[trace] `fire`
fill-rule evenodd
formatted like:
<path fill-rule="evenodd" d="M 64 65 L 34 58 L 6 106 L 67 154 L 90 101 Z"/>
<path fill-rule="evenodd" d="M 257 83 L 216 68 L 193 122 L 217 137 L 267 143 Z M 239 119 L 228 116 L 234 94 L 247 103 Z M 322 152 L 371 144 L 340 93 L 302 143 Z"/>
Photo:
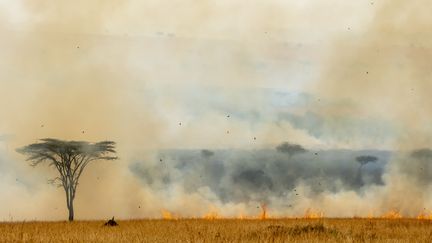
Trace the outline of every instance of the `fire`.
<path fill-rule="evenodd" d="M 263 220 L 273 218 L 268 215 L 268 206 L 264 203 L 260 205 L 261 211 L 258 216 L 249 216 L 243 212 L 239 213 L 237 217 L 233 218 L 242 219 L 258 219 Z M 397 210 L 391 210 L 386 213 L 379 216 L 375 216 L 373 212 L 369 212 L 364 218 L 371 219 L 379 218 L 388 219 L 401 219 L 405 217 Z M 305 219 L 320 219 L 326 217 L 323 211 L 316 210 L 309 208 L 305 210 L 303 217 Z M 219 210 L 215 207 L 211 206 L 208 212 L 204 214 L 201 218 L 203 219 L 210 220 L 223 219 L 223 217 L 219 214 Z M 182 217 L 169 211 L 164 209 L 161 210 L 162 218 L 166 220 L 176 220 Z M 424 211 L 418 214 L 415 218 L 419 220 L 432 220 L 432 210 L 427 211 L 426 208 Z M 283 217 L 284 218 L 295 218 L 290 216 Z M 353 217 L 356 218 L 363 218 L 361 217 Z"/>
<path fill-rule="evenodd" d="M 396 210 L 392 210 L 388 212 L 383 215 L 382 214 L 382 218 L 389 219 L 398 219 L 402 218 L 402 215 Z"/>
<path fill-rule="evenodd" d="M 422 213 L 418 215 L 417 218 L 417 219 L 424 220 L 432 220 L 432 214 L 426 214 Z"/>
<path fill-rule="evenodd" d="M 219 211 L 217 207 L 213 205 L 210 205 L 209 207 L 209 211 L 201 217 L 204 219 L 211 220 L 212 220 L 220 218 L 218 211 Z"/>
<path fill-rule="evenodd" d="M 170 212 L 164 209 L 161 210 L 162 218 L 166 220 L 170 220 L 177 219 L 177 217 L 176 217 Z"/>
<path fill-rule="evenodd" d="M 424 220 L 432 220 L 432 211 L 429 211 L 429 213 L 424 212 L 420 213 L 417 217 L 417 219 Z"/>
<path fill-rule="evenodd" d="M 260 219 L 263 220 L 267 218 L 267 205 L 265 204 L 261 204 L 261 209 L 262 211 L 260 215 Z"/>
<path fill-rule="evenodd" d="M 320 211 L 315 211 L 309 208 L 305 211 L 304 217 L 303 215 L 303 218 L 308 219 L 317 219 L 322 218 L 324 217 L 324 213 Z"/>
<path fill-rule="evenodd" d="M 217 212 L 210 212 L 206 214 L 202 217 L 205 219 L 210 220 L 218 219 L 219 217 Z"/>

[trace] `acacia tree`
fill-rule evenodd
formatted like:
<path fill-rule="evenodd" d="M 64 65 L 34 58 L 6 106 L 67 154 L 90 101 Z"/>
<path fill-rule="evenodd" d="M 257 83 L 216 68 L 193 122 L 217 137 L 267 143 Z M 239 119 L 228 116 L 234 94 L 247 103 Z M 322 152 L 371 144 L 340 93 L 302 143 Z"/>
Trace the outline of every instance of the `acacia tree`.
<path fill-rule="evenodd" d="M 379 160 L 378 159 L 377 157 L 369 155 L 361 155 L 363 156 L 358 156 L 357 155 L 356 160 L 360 165 L 357 171 L 357 175 L 356 179 L 358 183 L 362 186 L 363 186 L 362 174 L 362 170 L 363 166 L 364 166 L 369 163 L 374 163 Z"/>
<path fill-rule="evenodd" d="M 427 148 L 421 148 L 423 149 L 418 149 L 413 151 L 411 154 L 411 156 L 417 159 L 422 159 L 426 160 L 432 158 L 432 150 Z"/>
<path fill-rule="evenodd" d="M 356 161 L 360 164 L 360 168 L 365 165 L 369 163 L 375 163 L 378 159 L 377 157 L 369 155 L 365 155 L 367 156 L 360 156 L 356 157 Z"/>
<path fill-rule="evenodd" d="M 278 152 L 285 153 L 289 155 L 289 157 L 291 157 L 296 154 L 300 153 L 304 153 L 308 151 L 300 145 L 287 142 L 284 142 L 282 143 L 276 147 L 276 149 Z"/>
<path fill-rule="evenodd" d="M 69 214 L 69 221 L 73 221 L 74 217 L 74 211 L 73 202 L 75 198 L 77 187 L 79 183 L 79 179 L 87 165 L 92 161 L 101 160 L 115 160 L 118 158 L 112 155 L 116 154 L 115 147 L 115 142 L 111 141 L 104 141 L 96 143 L 91 143 L 83 141 L 67 141 L 49 138 L 41 139 L 40 142 L 28 145 L 24 147 L 17 149 L 18 152 L 27 156 L 27 161 L 31 161 L 31 166 L 36 166 L 42 163 L 47 163 L 58 171 L 59 175 L 49 182 L 64 188 L 66 196 L 67 207 Z"/>

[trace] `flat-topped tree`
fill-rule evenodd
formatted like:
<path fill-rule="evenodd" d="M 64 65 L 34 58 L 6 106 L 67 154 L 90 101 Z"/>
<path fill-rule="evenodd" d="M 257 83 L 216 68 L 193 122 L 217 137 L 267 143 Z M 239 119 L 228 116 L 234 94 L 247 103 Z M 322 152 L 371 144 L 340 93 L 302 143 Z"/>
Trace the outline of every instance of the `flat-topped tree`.
<path fill-rule="evenodd" d="M 360 156 L 356 157 L 356 161 L 360 164 L 360 168 L 361 167 L 369 163 L 375 163 L 378 159 L 377 157 L 369 155 L 363 155 L 365 156 Z"/>
<path fill-rule="evenodd" d="M 425 159 L 423 160 L 431 159 L 432 157 L 432 150 L 428 148 L 421 148 L 423 149 L 418 149 L 413 151 L 411 154 L 411 156 L 417 159 Z"/>
<path fill-rule="evenodd" d="M 361 155 L 363 156 L 358 156 L 357 155 L 356 160 L 360 165 L 357 171 L 357 175 L 356 180 L 362 187 L 364 184 L 362 177 L 362 167 L 369 163 L 375 163 L 378 161 L 378 157 L 370 155 Z"/>
<path fill-rule="evenodd" d="M 296 154 L 303 153 L 307 152 L 307 150 L 300 145 L 287 142 L 284 142 L 282 143 L 276 147 L 276 150 L 279 152 L 283 153 L 288 154 L 289 157 L 291 157 Z"/>
<path fill-rule="evenodd" d="M 53 166 L 58 171 L 59 176 L 49 181 L 57 185 L 65 190 L 68 212 L 69 210 L 69 221 L 73 221 L 74 217 L 73 201 L 74 201 L 77 187 L 79 183 L 79 179 L 87 165 L 92 161 L 101 160 L 116 160 L 115 153 L 115 142 L 111 141 L 104 141 L 96 143 L 91 143 L 83 141 L 67 141 L 49 138 L 41 139 L 40 142 L 28 145 L 24 147 L 17 149 L 18 152 L 27 156 L 27 161 L 31 161 L 31 166 L 36 166 L 43 163 L 47 163 L 49 166 Z"/>

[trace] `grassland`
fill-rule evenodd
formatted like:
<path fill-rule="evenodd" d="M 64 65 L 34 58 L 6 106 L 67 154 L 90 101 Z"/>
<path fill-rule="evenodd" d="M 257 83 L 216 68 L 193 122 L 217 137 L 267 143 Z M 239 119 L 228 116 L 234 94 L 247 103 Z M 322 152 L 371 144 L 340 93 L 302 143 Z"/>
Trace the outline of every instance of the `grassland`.
<path fill-rule="evenodd" d="M 0 242 L 432 242 L 432 220 L 406 219 L 269 219 L 263 220 L 219 219 L 215 220 L 197 219 L 165 220 L 152 220 L 132 220 L 118 221 L 119 227 L 104 227 L 102 221 L 50 222 L 28 222 L 0 223 Z"/>

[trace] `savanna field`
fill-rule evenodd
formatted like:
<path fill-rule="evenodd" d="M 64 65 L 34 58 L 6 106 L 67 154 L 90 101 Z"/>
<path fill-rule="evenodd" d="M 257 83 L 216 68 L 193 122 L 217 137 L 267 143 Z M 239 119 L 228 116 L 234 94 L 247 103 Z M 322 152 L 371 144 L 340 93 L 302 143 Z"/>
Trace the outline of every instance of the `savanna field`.
<path fill-rule="evenodd" d="M 419 219 L 383 219 L 379 218 L 371 219 L 362 218 L 338 219 L 322 218 L 320 219 L 234 219 L 180 219 L 176 220 L 156 219 L 130 220 L 118 220 L 119 226 L 113 227 L 103 226 L 104 221 L 47 222 L 26 222 L 0 223 L 0 242 L 7 242 L 432 242 L 432 221 Z"/>

